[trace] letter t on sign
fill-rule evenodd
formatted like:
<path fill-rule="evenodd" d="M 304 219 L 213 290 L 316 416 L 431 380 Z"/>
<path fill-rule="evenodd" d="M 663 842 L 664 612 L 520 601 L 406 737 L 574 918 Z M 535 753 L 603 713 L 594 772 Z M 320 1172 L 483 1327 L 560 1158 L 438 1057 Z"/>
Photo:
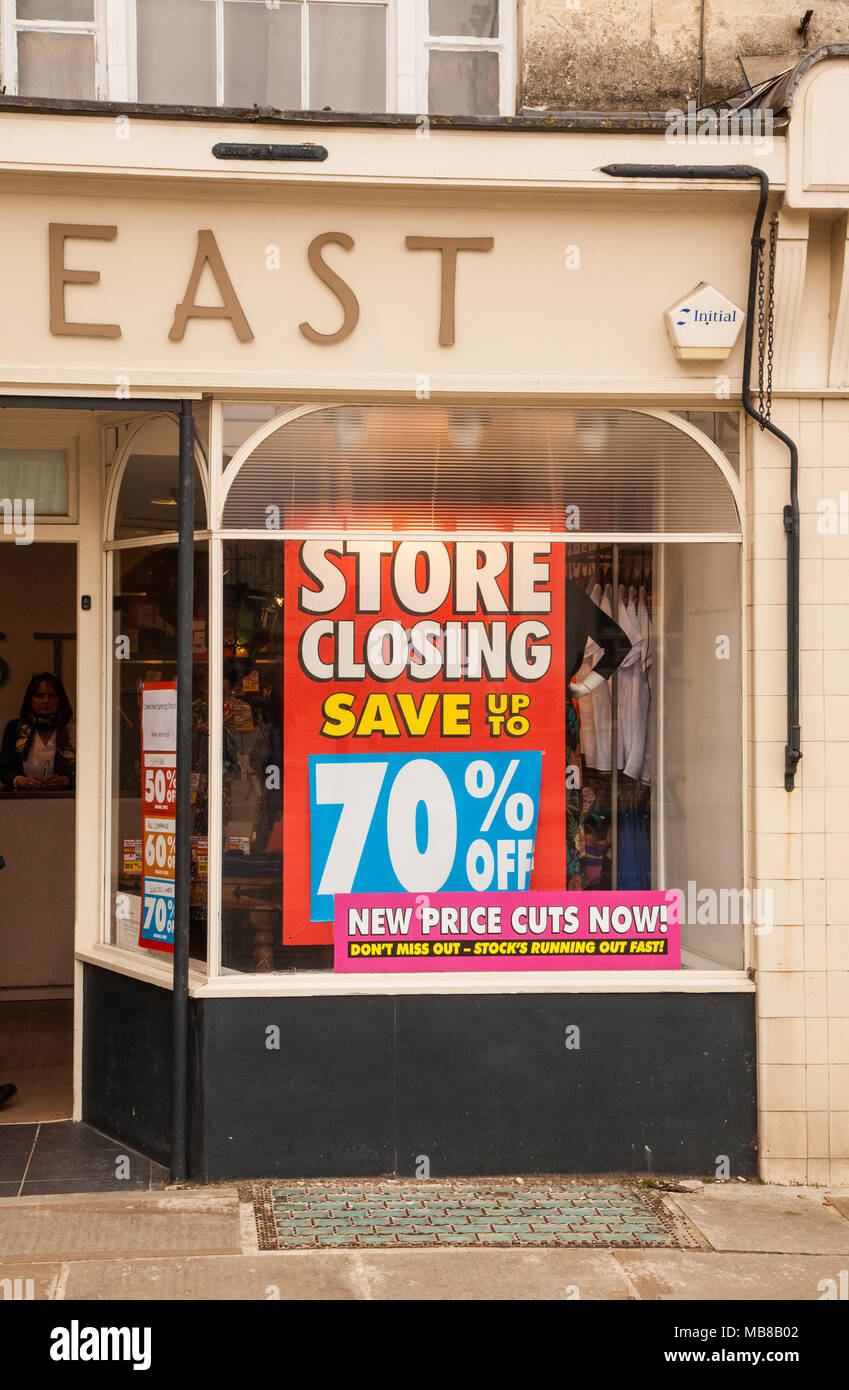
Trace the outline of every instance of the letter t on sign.
<path fill-rule="evenodd" d="M 453 346 L 455 341 L 455 312 L 457 256 L 459 251 L 491 251 L 494 245 L 494 237 L 460 238 L 406 236 L 406 247 L 410 250 L 436 250 L 441 252 L 442 268 L 440 325 L 439 342 L 441 346 Z"/>

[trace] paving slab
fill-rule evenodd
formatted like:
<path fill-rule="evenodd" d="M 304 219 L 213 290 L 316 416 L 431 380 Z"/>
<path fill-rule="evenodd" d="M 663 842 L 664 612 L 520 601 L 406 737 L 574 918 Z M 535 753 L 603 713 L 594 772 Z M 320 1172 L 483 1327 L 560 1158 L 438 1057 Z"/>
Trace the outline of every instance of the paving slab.
<path fill-rule="evenodd" d="M 578 1298 L 614 1301 L 630 1298 L 628 1282 L 609 1251 L 528 1251 L 457 1249 L 402 1251 L 302 1250 L 245 1257 L 185 1257 L 163 1260 L 138 1259 L 73 1262 L 69 1267 L 63 1293 L 67 1300 L 256 1300 L 307 1301 L 311 1300 L 440 1301 L 564 1301 Z"/>
<path fill-rule="evenodd" d="M 108 1193 L 89 1196 L 39 1196 L 0 1200 L 0 1247 L 6 1259 L 27 1259 L 31 1261 L 66 1260 L 103 1256 L 209 1253 L 238 1253 L 241 1249 L 239 1204 L 237 1195 L 144 1192 L 130 1195 Z"/>
<path fill-rule="evenodd" d="M 479 1250 L 467 1247 L 440 1251 L 371 1251 L 361 1257 L 361 1269 L 372 1299 L 383 1301 L 427 1300 L 450 1301 L 567 1301 L 577 1299 L 624 1301 L 630 1297 L 627 1283 L 610 1250 L 552 1249 L 537 1252 L 503 1249 Z"/>
<path fill-rule="evenodd" d="M 709 1185 L 697 1194 L 676 1194 L 670 1198 L 699 1230 L 715 1250 L 807 1254 L 849 1254 L 849 1223 L 821 1188 L 791 1188 L 774 1185 L 740 1187 Z"/>
<path fill-rule="evenodd" d="M 9 1124 L 0 1127 L 0 1154 L 6 1154 L 20 1152 L 30 1153 L 39 1128 L 38 1124 Z"/>
<path fill-rule="evenodd" d="M 70 1121 L 58 1121 L 38 1126 L 36 1149 L 38 1153 L 89 1153 L 100 1150 L 125 1152 L 129 1154 L 136 1152 L 87 1124 Z"/>
<path fill-rule="evenodd" d="M 173 1301 L 265 1300 L 350 1301 L 369 1297 L 356 1264 L 361 1257 L 354 1252 L 297 1252 L 248 1256 L 200 1256 L 163 1259 L 101 1260 L 70 1263 L 62 1295 L 68 1300 Z"/>
<path fill-rule="evenodd" d="M 222 1204 L 238 1201 L 239 1188 L 235 1185 L 223 1184 L 212 1186 L 168 1186 L 165 1190 L 146 1194 L 137 1194 L 127 1198 L 121 1191 L 100 1193 L 96 1200 L 105 1206 L 119 1208 L 125 1205 L 128 1211 L 141 1207 L 161 1205 L 162 1209 L 179 1210 L 220 1210 Z M 75 1207 L 82 1211 L 87 1210 L 93 1200 L 87 1196 L 81 1196 L 76 1204 L 67 1195 L 53 1194 L 29 1199 L 22 1197 L 16 1201 L 0 1203 L 0 1213 L 28 1208 L 41 1209 L 70 1209 Z"/>
<path fill-rule="evenodd" d="M 844 1196 L 829 1196 L 828 1200 L 830 1200 L 835 1209 L 845 1218 L 849 1221 L 849 1195 Z"/>
<path fill-rule="evenodd" d="M 731 1253 L 670 1250 L 646 1253 L 627 1251 L 616 1252 L 615 1257 L 632 1289 L 631 1297 L 647 1301 L 729 1300 L 734 1301 L 815 1301 L 827 1298 L 830 1287 L 825 1281 L 833 1281 L 832 1293 L 841 1290 L 840 1273 L 846 1262 L 839 1257 L 824 1255 L 782 1255 L 758 1253 Z"/>
<path fill-rule="evenodd" d="M 0 1263 L 0 1301 L 15 1301 L 20 1298 L 26 1301 L 31 1298 L 38 1302 L 54 1298 L 63 1265 L 58 1262 L 54 1264 L 40 1263 L 17 1263 L 2 1259 Z"/>
<path fill-rule="evenodd" d="M 133 1174 L 119 1183 L 101 1175 L 89 1178 L 79 1176 L 68 1179 L 54 1177 L 40 1180 L 31 1180 L 28 1176 L 20 1189 L 20 1196 L 91 1194 L 117 1190 L 124 1192 L 149 1191 L 151 1186 L 148 1174 L 143 1172 Z"/>
<path fill-rule="evenodd" d="M 29 1159 L 29 1154 L 26 1150 L 17 1152 L 5 1153 L 0 1152 L 0 1182 L 8 1182 L 17 1181 L 19 1187 L 26 1170 Z"/>

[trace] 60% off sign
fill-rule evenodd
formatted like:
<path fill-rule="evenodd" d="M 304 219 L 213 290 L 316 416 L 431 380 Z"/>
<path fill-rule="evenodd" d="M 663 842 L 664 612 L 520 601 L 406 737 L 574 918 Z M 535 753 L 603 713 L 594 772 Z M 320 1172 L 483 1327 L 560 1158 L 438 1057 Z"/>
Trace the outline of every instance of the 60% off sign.
<path fill-rule="evenodd" d="M 145 820 L 143 853 L 145 870 L 147 876 L 169 879 L 174 879 L 175 863 L 175 823 L 173 819 L 161 819 L 149 818 Z"/>

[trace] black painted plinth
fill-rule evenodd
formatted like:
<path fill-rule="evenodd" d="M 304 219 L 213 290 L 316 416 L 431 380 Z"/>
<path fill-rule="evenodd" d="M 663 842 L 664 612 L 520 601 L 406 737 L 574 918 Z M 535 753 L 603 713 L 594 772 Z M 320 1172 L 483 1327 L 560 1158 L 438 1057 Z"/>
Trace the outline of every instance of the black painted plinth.
<path fill-rule="evenodd" d="M 632 994 L 368 996 L 206 1000 L 193 1006 L 191 1172 L 194 1179 L 415 1175 L 426 1157 L 431 1176 L 600 1172 L 714 1174 L 721 1155 L 728 1155 L 731 1176 L 757 1175 L 757 1133 L 754 994 Z M 170 994 L 97 967 L 86 967 L 84 1119 L 166 1163 L 170 1118 Z"/>

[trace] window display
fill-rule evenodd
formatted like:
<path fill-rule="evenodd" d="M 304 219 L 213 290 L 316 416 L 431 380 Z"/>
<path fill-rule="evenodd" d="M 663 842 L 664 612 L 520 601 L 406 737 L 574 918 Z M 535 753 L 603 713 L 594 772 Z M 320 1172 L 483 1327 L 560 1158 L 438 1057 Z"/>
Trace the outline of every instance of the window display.
<path fill-rule="evenodd" d="M 113 648 L 115 655 L 113 679 L 112 826 L 112 941 L 125 947 L 136 948 L 140 942 L 143 884 L 156 872 L 145 860 L 145 810 L 142 720 L 144 691 L 174 682 L 176 674 L 177 545 L 163 545 L 120 550 L 114 553 Z M 197 960 L 206 959 L 208 767 L 207 660 L 207 547 L 201 542 L 196 548 L 195 579 L 195 659 L 193 667 L 192 818 L 192 883 L 190 925 L 190 955 Z"/>
<path fill-rule="evenodd" d="M 193 702 L 191 956 L 206 960 L 208 888 L 221 938 L 215 968 L 226 974 L 353 969 L 337 948 L 340 903 L 356 914 L 377 893 L 392 922 L 402 922 L 410 894 L 417 914 L 447 911 L 449 924 L 491 899 L 551 918 L 551 894 L 587 924 L 596 895 L 637 914 L 665 911 L 669 893 L 681 895 L 680 935 L 653 968 L 742 969 L 744 914 L 706 910 L 707 899 L 742 903 L 742 606 L 737 439 L 731 414 L 680 422 L 647 411 L 447 407 L 425 402 L 412 406 L 313 406 L 255 403 L 221 407 L 216 482 L 220 529 L 196 541 Z M 130 439 L 113 505 L 112 764 L 110 940 L 135 951 L 166 945 L 170 878 L 167 789 L 161 812 L 143 795 L 142 698 L 176 679 L 176 423 L 165 416 L 142 422 Z M 569 952 L 547 937 L 516 953 L 570 969 L 585 939 L 574 937 Z M 627 940 L 605 949 L 605 967 L 651 966 L 653 952 Z M 355 967 L 380 969 L 376 942 L 361 943 Z M 197 471 L 196 528 L 205 525 L 206 474 Z M 623 920 L 606 930 L 643 932 Z"/>
<path fill-rule="evenodd" d="M 165 945 L 169 934 L 153 931 L 154 894 L 174 902 L 168 891 L 173 875 L 174 833 L 168 822 L 174 807 L 174 782 L 166 786 L 173 749 L 153 764 L 142 740 L 145 697 L 158 687 L 174 687 L 177 667 L 177 558 L 176 527 L 178 467 L 178 426 L 171 417 L 157 416 L 142 422 L 129 439 L 125 455 L 115 464 L 120 470 L 114 501 L 109 559 L 112 579 L 112 609 L 108 635 L 112 794 L 110 806 L 109 941 L 124 948 L 146 953 Z M 207 960 L 209 729 L 208 698 L 208 543 L 200 537 L 195 543 L 193 649 L 190 955 L 196 963 Z M 204 477 L 198 467 L 195 478 L 195 524 L 199 530 L 206 521 Z M 164 903 L 158 910 L 162 926 Z"/>
<path fill-rule="evenodd" d="M 742 742 L 740 540 L 734 500 L 717 466 L 691 436 L 636 411 L 460 411 L 424 406 L 318 409 L 275 427 L 245 459 L 224 504 L 224 525 L 254 532 L 222 543 L 222 967 L 233 971 L 332 969 L 334 905 L 347 895 L 406 894 L 547 892 L 645 894 L 667 890 L 739 892 L 742 884 Z M 741 924 L 685 919 L 682 930 L 684 968 L 742 968 Z M 568 535 L 574 507 L 593 539 Z M 621 538 L 605 540 L 599 532 L 614 519 Z"/>

